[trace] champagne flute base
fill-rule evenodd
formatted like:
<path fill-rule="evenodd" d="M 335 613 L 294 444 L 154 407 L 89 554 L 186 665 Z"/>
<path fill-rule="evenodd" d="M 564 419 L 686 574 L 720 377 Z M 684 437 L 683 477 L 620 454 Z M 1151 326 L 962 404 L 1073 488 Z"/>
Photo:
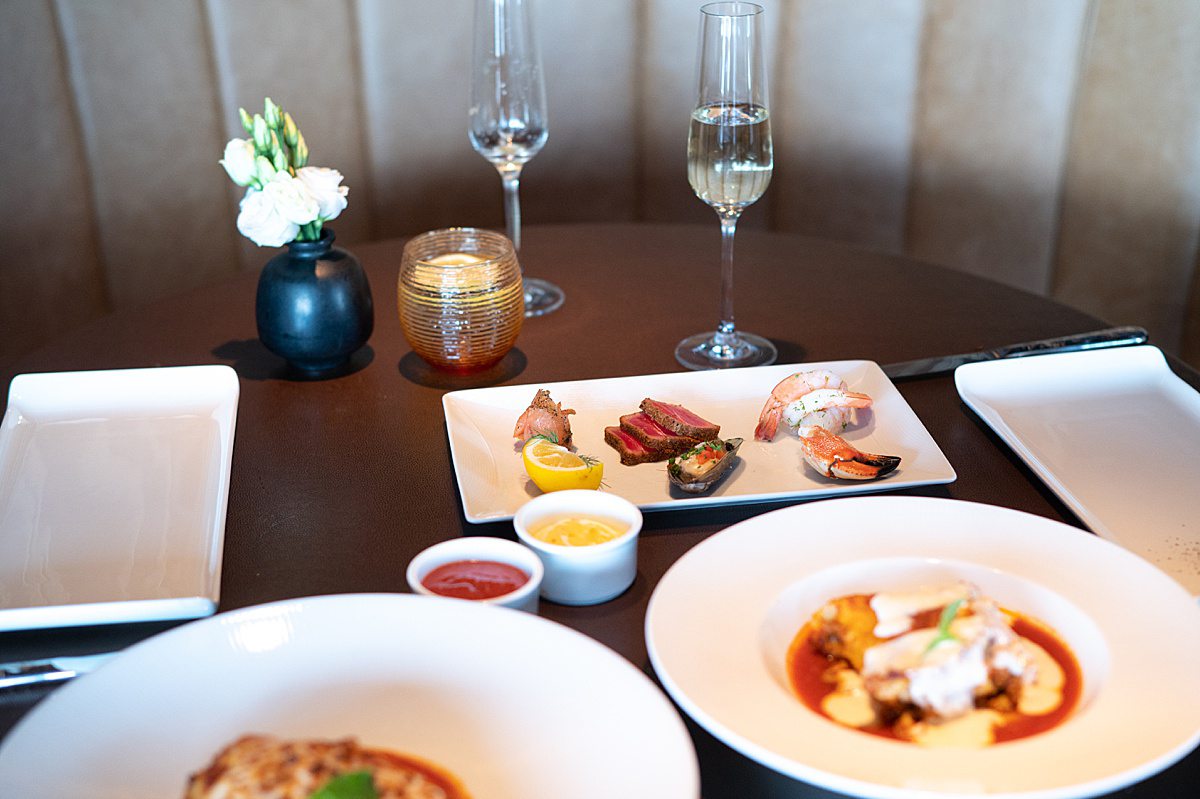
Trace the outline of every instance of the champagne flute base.
<path fill-rule="evenodd" d="M 675 349 L 676 360 L 684 367 L 695 370 L 734 368 L 767 365 L 775 362 L 778 355 L 776 347 L 768 340 L 758 335 L 739 331 L 734 333 L 709 332 L 693 335 L 681 341 Z"/>
<path fill-rule="evenodd" d="M 558 309 L 563 303 L 565 299 L 565 293 L 559 287 L 543 279 L 524 277 L 523 282 L 525 301 L 525 318 L 545 315 Z"/>

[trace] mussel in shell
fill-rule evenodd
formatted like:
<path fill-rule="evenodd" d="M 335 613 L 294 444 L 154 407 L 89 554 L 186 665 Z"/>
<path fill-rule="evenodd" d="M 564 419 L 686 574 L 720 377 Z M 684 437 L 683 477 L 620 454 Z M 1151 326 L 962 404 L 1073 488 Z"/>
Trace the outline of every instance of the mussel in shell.
<path fill-rule="evenodd" d="M 743 438 L 734 438 L 726 440 L 714 440 L 704 442 L 676 457 L 669 459 L 667 469 L 669 482 L 686 492 L 698 494 L 706 492 L 715 486 L 732 468 L 736 460 L 736 454 L 743 442 Z"/>

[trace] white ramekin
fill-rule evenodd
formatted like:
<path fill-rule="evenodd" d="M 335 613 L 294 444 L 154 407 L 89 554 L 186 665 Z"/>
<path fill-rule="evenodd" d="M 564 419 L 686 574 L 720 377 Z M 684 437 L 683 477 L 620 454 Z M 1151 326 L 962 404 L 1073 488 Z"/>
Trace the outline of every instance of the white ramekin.
<path fill-rule="evenodd" d="M 510 540 L 485 536 L 468 536 L 441 542 L 422 551 L 410 561 L 406 573 L 408 584 L 415 593 L 453 599 L 431 591 L 422 584 L 422 580 L 433 570 L 448 563 L 465 560 L 490 560 L 512 565 L 529 575 L 529 580 L 516 590 L 494 598 L 477 600 L 464 600 L 515 608 L 533 613 L 537 613 L 539 590 L 543 579 L 544 571 L 541 560 L 528 548 Z"/>
<path fill-rule="evenodd" d="M 588 605 L 601 603 L 614 598 L 629 588 L 636 576 L 638 535 L 642 526 L 642 514 L 634 504 L 616 495 L 602 491 L 584 490 L 566 490 L 547 493 L 530 500 L 516 512 L 513 522 L 518 538 L 540 558 L 545 570 L 540 596 L 553 602 L 569 605 Z M 615 520 L 628 525 L 629 529 L 619 538 L 599 544 L 586 546 L 566 546 L 547 543 L 533 537 L 528 530 L 542 520 L 563 515 L 590 516 Z"/>

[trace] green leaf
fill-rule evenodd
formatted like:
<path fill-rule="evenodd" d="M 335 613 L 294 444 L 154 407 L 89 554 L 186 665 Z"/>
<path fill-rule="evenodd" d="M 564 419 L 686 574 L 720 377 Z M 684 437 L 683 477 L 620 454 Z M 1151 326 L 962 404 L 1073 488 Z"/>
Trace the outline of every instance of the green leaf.
<path fill-rule="evenodd" d="M 552 433 L 546 434 L 542 434 L 538 433 L 526 440 L 527 444 L 529 440 L 538 439 L 543 439 L 557 445 L 559 442 L 556 434 Z"/>
<path fill-rule="evenodd" d="M 927 654 L 943 642 L 948 641 L 959 640 L 950 631 L 950 626 L 960 608 L 965 602 L 965 598 L 960 598 L 951 603 L 944 608 L 939 618 L 936 636 L 930 641 L 923 654 Z"/>
<path fill-rule="evenodd" d="M 309 799 L 379 799 L 371 774 L 367 771 L 359 771 L 343 774 L 333 779 L 320 789 L 311 795 Z"/>

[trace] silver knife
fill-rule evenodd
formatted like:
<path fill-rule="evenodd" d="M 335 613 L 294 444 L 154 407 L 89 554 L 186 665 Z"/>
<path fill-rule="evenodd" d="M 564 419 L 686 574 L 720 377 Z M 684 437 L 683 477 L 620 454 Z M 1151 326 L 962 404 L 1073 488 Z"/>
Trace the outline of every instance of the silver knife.
<path fill-rule="evenodd" d="M 90 655 L 58 657 L 0 664 L 0 690 L 17 687 L 62 682 L 92 671 L 117 654 L 115 651 Z"/>
<path fill-rule="evenodd" d="M 881 368 L 891 380 L 948 373 L 963 364 L 1000 359 L 1031 356 L 1055 352 L 1069 352 L 1143 344 L 1148 340 L 1147 330 L 1136 326 L 1123 326 L 1085 333 L 1045 339 L 1004 346 L 993 349 L 947 356 L 939 356 L 885 365 Z"/>

